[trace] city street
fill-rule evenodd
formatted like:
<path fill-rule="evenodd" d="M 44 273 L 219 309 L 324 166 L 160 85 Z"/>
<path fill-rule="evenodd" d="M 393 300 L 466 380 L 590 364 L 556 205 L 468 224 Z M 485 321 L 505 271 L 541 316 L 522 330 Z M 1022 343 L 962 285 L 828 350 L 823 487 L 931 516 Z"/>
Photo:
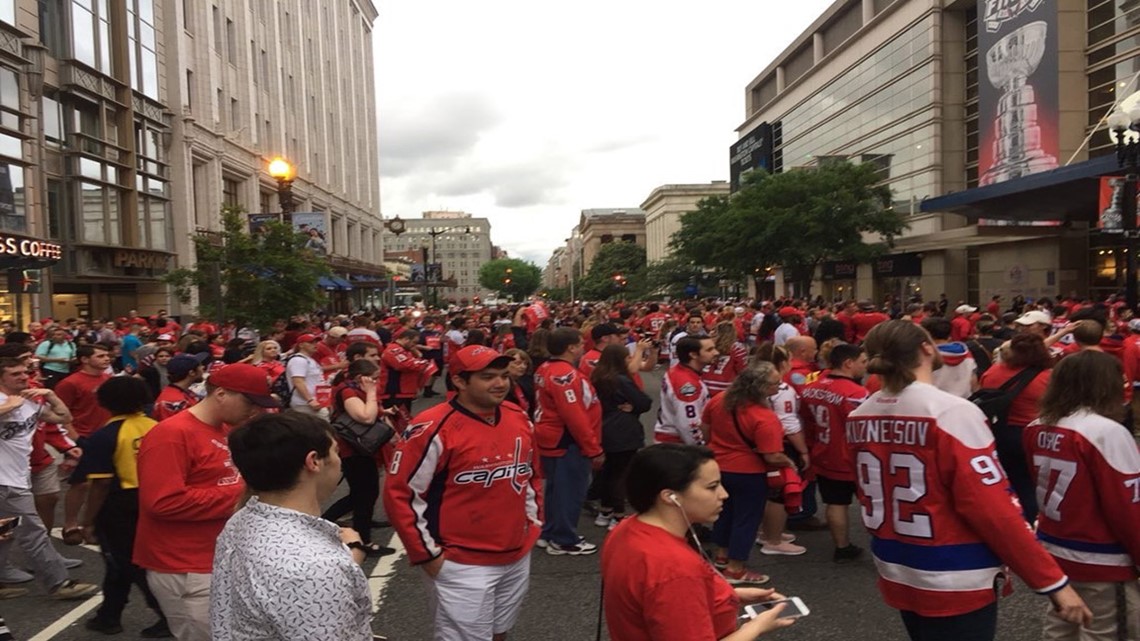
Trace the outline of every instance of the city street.
<path fill-rule="evenodd" d="M 830 561 L 831 546 L 826 532 L 801 533 L 800 542 L 810 550 L 802 557 L 765 557 L 755 553 L 750 564 L 774 577 L 772 584 L 785 594 L 799 596 L 813 610 L 810 616 L 772 638 L 793 640 L 878 641 L 904 641 L 906 637 L 897 614 L 882 604 L 875 586 L 875 570 L 869 556 L 849 565 L 837 566 Z M 555 640 L 587 641 L 594 638 L 598 614 L 600 583 L 598 567 L 601 554 L 587 557 L 551 557 L 537 549 L 533 556 L 531 589 L 512 639 L 528 641 Z M 424 641 L 431 638 L 421 571 L 410 567 L 402 554 L 365 563 L 377 610 L 373 629 L 395 641 Z M 100 596 L 86 601 L 63 603 L 47 599 L 36 586 L 29 596 L 0 602 L 0 610 L 20 641 L 75 641 L 102 638 L 81 626 L 99 602 Z M 1040 637 L 1040 621 L 1047 602 L 1019 584 L 1014 596 L 1002 602 L 998 638 L 1002 641 L 1029 641 Z M 63 554 L 84 560 L 84 565 L 72 573 L 77 580 L 99 582 L 103 570 L 96 550 L 67 547 L 56 541 Z M 137 639 L 137 631 L 155 621 L 136 594 L 122 621 L 126 631 L 116 638 Z M 602 544 L 605 533 L 583 514 L 579 532 L 590 540 Z M 656 398 L 661 371 L 645 376 L 648 392 Z M 376 532 L 377 542 L 390 538 L 392 547 L 401 547 L 389 529 Z M 862 527 L 855 527 L 855 541 L 865 546 L 868 539 Z M 643 417 L 648 430 L 652 423 L 652 412 Z"/>

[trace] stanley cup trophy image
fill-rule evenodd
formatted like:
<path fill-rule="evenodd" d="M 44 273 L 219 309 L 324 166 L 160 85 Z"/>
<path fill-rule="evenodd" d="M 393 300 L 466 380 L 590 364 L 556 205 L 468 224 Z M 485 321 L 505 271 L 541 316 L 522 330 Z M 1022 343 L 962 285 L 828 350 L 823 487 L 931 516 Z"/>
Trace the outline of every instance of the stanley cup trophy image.
<path fill-rule="evenodd" d="M 981 185 L 987 185 L 1057 167 L 1057 159 L 1041 149 L 1040 129 L 1037 124 L 1037 108 L 1034 89 L 1027 80 L 1036 70 L 1045 52 L 1048 24 L 1041 20 L 1023 26 L 1008 34 L 992 46 L 986 53 L 988 79 L 994 87 L 1004 92 L 1000 98 L 994 122 L 993 163 L 979 181 Z"/>

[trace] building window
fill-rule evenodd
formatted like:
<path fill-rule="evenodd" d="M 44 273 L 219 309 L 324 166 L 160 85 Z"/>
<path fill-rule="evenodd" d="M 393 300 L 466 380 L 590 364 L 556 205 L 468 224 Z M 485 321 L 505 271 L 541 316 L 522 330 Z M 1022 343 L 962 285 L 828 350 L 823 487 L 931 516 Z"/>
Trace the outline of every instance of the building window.
<path fill-rule="evenodd" d="M 259 212 L 264 213 L 271 213 L 272 205 L 272 192 L 262 190 L 259 193 Z"/>
<path fill-rule="evenodd" d="M 66 201 L 64 194 L 62 182 L 58 180 L 47 180 L 47 214 L 48 234 L 49 238 L 60 239 L 64 237 L 62 223 L 66 220 L 70 223 L 67 238 L 71 239 L 75 237 L 74 220 L 67 216 L 64 210 Z"/>
<path fill-rule="evenodd" d="M 636 243 L 636 234 L 623 234 L 621 237 L 621 241 L 624 243 Z"/>
<path fill-rule="evenodd" d="M 20 94 L 19 77 L 15 70 L 5 67 L 0 67 L 0 127 L 16 131 L 20 131 Z M 14 155 L 19 157 L 18 153 Z"/>
<path fill-rule="evenodd" d="M 214 5 L 212 8 L 212 16 L 214 35 L 213 39 L 215 52 L 220 56 L 223 51 L 223 40 L 222 19 L 218 6 Z"/>
<path fill-rule="evenodd" d="M 187 109 L 192 109 L 193 105 L 194 85 L 194 73 L 190 70 L 186 70 L 186 77 L 185 105 Z"/>
<path fill-rule="evenodd" d="M 232 98 L 230 102 L 230 120 L 229 124 L 230 128 L 234 130 L 238 129 L 241 122 L 240 113 L 239 101 Z"/>
<path fill-rule="evenodd" d="M 111 60 L 112 45 L 110 35 L 109 0 L 71 0 L 71 37 L 72 57 L 99 71 L 109 75 L 112 73 Z"/>
<path fill-rule="evenodd" d="M 223 205 L 229 207 L 236 207 L 240 205 L 240 184 L 237 180 L 227 179 L 223 179 Z"/>
<path fill-rule="evenodd" d="M 157 250 L 166 250 L 169 246 L 168 236 L 169 186 L 167 182 L 147 177 L 138 193 L 137 217 L 138 227 L 138 239 L 140 247 L 146 247 Z"/>
<path fill-rule="evenodd" d="M 16 13 L 15 0 L 0 0 L 0 20 L 14 26 L 16 21 Z"/>
<path fill-rule="evenodd" d="M 79 206 L 71 210 L 79 210 L 82 226 L 82 242 L 114 245 L 120 243 L 119 215 L 121 198 L 119 188 L 86 180 L 78 181 Z"/>
<path fill-rule="evenodd" d="M 58 59 L 64 58 L 66 54 L 65 45 L 65 39 L 63 35 L 64 15 L 64 5 L 57 0 L 38 0 L 38 13 L 40 38 L 51 57 Z"/>
<path fill-rule="evenodd" d="M 239 63 L 238 57 L 236 31 L 233 20 L 227 18 L 225 24 L 226 31 L 225 31 L 227 50 L 227 58 L 229 63 L 236 65 Z"/>
<path fill-rule="evenodd" d="M 5 163 L 0 163 L 0 228 L 10 231 L 21 232 L 26 231 L 26 212 L 25 208 L 26 196 L 24 177 L 24 168 L 20 165 Z"/>
<path fill-rule="evenodd" d="M 156 44 L 154 8 L 154 0 L 127 0 L 128 16 L 129 55 L 131 74 L 131 87 L 145 95 L 157 100 L 159 96 Z"/>

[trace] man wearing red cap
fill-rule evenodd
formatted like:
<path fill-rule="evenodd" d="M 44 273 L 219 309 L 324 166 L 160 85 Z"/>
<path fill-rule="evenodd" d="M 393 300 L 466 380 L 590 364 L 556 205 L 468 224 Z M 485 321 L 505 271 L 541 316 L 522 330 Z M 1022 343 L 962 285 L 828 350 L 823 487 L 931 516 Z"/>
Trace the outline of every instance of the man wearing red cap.
<path fill-rule="evenodd" d="M 429 603 L 436 641 L 503 639 L 516 621 L 529 585 L 530 553 L 540 534 L 541 489 L 534 467 L 537 459 L 528 416 L 515 405 L 503 403 L 511 387 L 507 369 L 511 359 L 486 346 L 468 346 L 456 353 L 450 375 L 458 394 L 452 400 L 424 411 L 412 419 L 390 467 L 384 490 L 384 509 L 405 546 L 410 563 L 422 567 L 430 582 Z"/>
<path fill-rule="evenodd" d="M 782 322 L 775 330 L 774 339 L 774 343 L 779 346 L 783 345 L 793 338 L 801 334 L 797 326 L 803 321 L 803 313 L 798 308 L 791 306 L 785 306 L 778 309 L 778 314 Z"/>
<path fill-rule="evenodd" d="M 133 561 L 148 571 L 148 584 L 158 601 L 174 635 L 179 641 L 210 641 L 209 594 L 215 541 L 244 491 L 242 479 L 231 460 L 226 438 L 230 429 L 261 413 L 264 408 L 280 407 L 272 396 L 263 369 L 240 363 L 222 367 L 206 381 L 207 396 L 196 405 L 157 424 L 142 440 L 138 452 L 139 516 Z"/>

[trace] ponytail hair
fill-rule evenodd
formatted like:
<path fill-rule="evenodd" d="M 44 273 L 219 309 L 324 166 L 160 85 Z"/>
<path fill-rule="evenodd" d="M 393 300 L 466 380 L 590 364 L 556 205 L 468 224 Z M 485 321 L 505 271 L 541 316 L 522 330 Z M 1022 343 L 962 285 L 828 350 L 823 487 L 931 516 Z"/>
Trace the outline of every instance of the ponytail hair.
<path fill-rule="evenodd" d="M 878 324 L 869 332 L 864 343 L 869 357 L 867 372 L 877 375 L 881 378 L 884 390 L 891 393 L 898 393 L 916 380 L 914 371 L 921 363 L 922 345 L 928 343 L 933 344 L 933 340 L 926 330 L 910 321 L 893 320 Z"/>

